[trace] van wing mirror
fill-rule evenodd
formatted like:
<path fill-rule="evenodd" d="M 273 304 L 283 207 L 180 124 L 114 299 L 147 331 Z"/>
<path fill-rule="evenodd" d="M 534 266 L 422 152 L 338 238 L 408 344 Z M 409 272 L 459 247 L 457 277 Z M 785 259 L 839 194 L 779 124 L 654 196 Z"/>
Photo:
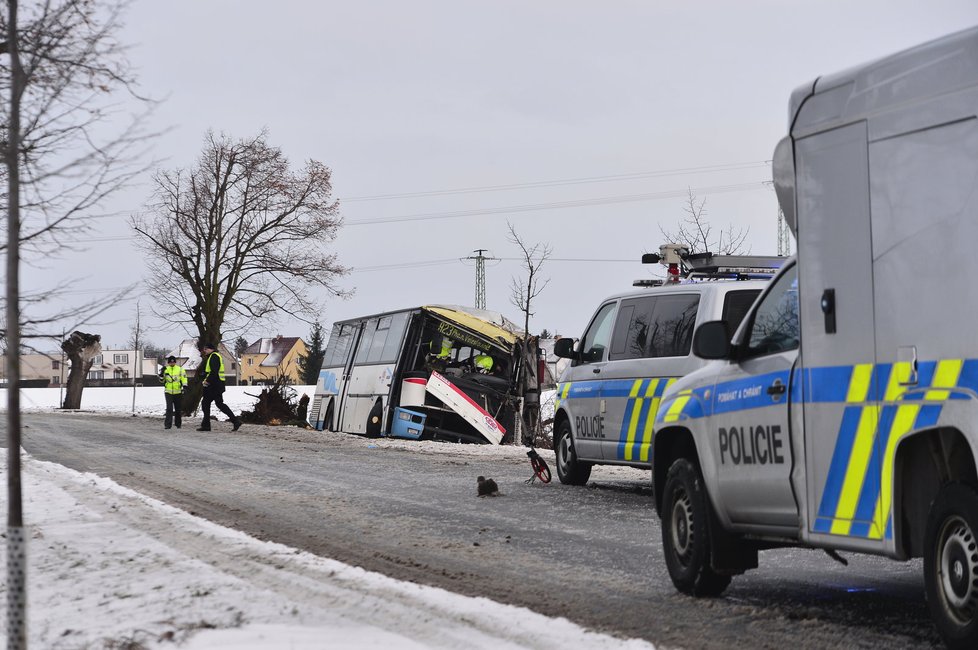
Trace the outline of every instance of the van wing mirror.
<path fill-rule="evenodd" d="M 554 355 L 558 357 L 572 359 L 578 358 L 577 357 L 574 350 L 574 339 L 570 338 L 561 338 L 556 341 L 554 347 Z"/>
<path fill-rule="evenodd" d="M 694 333 L 692 350 L 695 355 L 704 359 L 727 359 L 731 357 L 732 348 L 727 323 L 721 320 L 711 321 L 701 324 Z"/>

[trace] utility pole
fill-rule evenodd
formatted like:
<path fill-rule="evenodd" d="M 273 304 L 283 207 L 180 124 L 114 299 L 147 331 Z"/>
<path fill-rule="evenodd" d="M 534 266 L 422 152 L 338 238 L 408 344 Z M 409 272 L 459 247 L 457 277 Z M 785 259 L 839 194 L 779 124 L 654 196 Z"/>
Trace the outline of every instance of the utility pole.
<path fill-rule="evenodd" d="M 485 277 L 485 260 L 495 260 L 498 258 L 487 257 L 482 254 L 488 249 L 477 249 L 473 251 L 477 255 L 464 258 L 475 260 L 476 275 L 475 298 L 475 307 L 479 309 L 486 309 Z"/>
<path fill-rule="evenodd" d="M 789 229 L 787 227 L 782 210 L 779 207 L 777 221 L 778 227 L 777 252 L 778 256 L 786 256 L 790 255 Z"/>

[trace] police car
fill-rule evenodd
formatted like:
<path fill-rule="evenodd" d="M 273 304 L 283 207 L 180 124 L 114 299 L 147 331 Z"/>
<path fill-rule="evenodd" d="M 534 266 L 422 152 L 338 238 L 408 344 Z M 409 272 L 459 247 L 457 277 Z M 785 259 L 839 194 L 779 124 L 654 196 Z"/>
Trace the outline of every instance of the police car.
<path fill-rule="evenodd" d="M 732 333 L 784 258 L 751 256 L 716 256 L 709 253 L 690 255 L 684 247 L 668 243 L 660 248 L 661 255 L 644 256 L 643 262 L 661 261 L 669 267 L 669 282 L 611 296 L 601 303 L 576 347 L 571 339 L 559 339 L 553 353 L 572 362 L 559 379 L 554 420 L 554 441 L 558 479 L 564 484 L 585 485 L 595 464 L 611 464 L 650 469 L 649 455 L 653 423 L 665 387 L 706 363 L 691 353 L 692 333 L 701 322 L 724 320 Z"/>

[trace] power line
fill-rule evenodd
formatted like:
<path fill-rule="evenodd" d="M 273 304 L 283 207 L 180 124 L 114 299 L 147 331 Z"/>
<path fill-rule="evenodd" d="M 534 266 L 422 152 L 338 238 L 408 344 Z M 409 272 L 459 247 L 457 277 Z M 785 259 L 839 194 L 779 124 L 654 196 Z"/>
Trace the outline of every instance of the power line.
<path fill-rule="evenodd" d="M 730 185 L 717 186 L 652 193 L 613 196 L 558 202 L 505 206 L 490 208 L 434 213 L 422 213 L 389 217 L 345 220 L 344 226 L 354 226 L 456 218 L 500 214 L 505 214 L 543 210 L 605 205 L 684 197 L 691 190 L 695 195 L 712 194 L 765 189 L 765 182 L 753 182 Z"/>
<path fill-rule="evenodd" d="M 377 265 L 366 267 L 355 267 L 351 269 L 351 273 L 393 270 L 445 265 L 459 262 L 460 258 L 447 258 L 442 259 L 395 263 L 384 265 Z M 546 262 L 577 263 L 620 263 L 639 264 L 638 258 L 626 259 L 592 258 L 547 258 Z M 523 261 L 522 258 L 512 257 L 492 258 L 486 257 L 485 260 L 516 261 Z M 461 258 L 465 259 L 475 259 L 473 258 Z"/>
<path fill-rule="evenodd" d="M 346 220 L 344 226 L 359 226 L 416 221 L 447 219 L 500 214 L 507 214 L 556 209 L 595 206 L 678 198 L 685 196 L 691 191 L 696 195 L 704 195 L 769 189 L 769 183 L 764 181 L 713 186 L 628 195 L 616 195 L 567 201 L 517 205 L 446 212 L 421 213 L 386 217 Z M 91 238 L 75 238 L 73 242 L 108 242 L 134 239 L 134 235 L 121 235 Z"/>
<path fill-rule="evenodd" d="M 451 189 L 346 197 L 340 197 L 340 202 L 358 202 L 464 194 L 564 186 L 674 176 L 696 173 L 707 173 L 743 170 L 769 166 L 771 161 L 756 161 L 751 162 L 672 169 L 601 176 L 584 177 L 530 182 L 457 188 Z"/>

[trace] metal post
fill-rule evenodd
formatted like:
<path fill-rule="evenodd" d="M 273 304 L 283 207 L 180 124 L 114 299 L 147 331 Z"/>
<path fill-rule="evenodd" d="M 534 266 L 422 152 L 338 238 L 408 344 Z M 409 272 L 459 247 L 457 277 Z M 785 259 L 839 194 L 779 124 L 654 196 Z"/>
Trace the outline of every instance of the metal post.
<path fill-rule="evenodd" d="M 7 557 L 7 650 L 27 650 L 26 618 L 27 605 L 27 567 L 23 515 L 21 471 L 20 355 L 21 342 L 20 329 L 20 300 L 19 277 L 21 222 L 20 206 L 21 200 L 19 159 L 22 145 L 21 120 L 21 100 L 26 86 L 25 73 L 20 58 L 19 43 L 18 0 L 8 0 L 7 32 L 10 79 L 6 145 L 3 150 L 7 175 L 6 284 L 5 307 L 8 381 L 7 386 Z"/>

